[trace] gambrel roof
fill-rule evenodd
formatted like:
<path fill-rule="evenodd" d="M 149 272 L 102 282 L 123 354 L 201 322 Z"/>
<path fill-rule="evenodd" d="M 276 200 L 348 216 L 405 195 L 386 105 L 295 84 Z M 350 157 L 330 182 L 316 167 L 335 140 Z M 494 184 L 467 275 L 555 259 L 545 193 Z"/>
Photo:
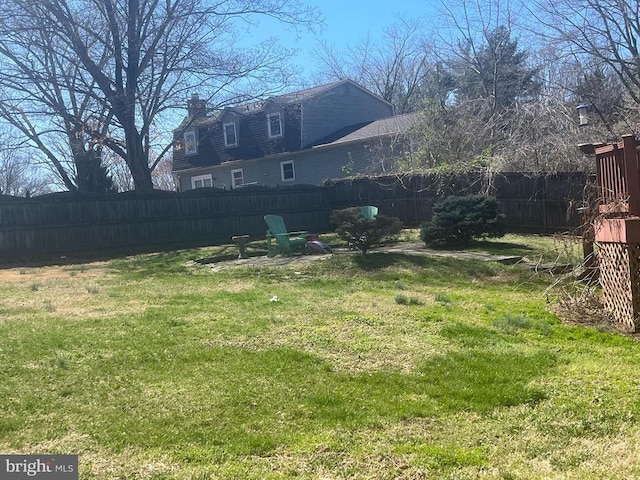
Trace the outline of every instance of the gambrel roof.
<path fill-rule="evenodd" d="M 190 125 L 197 126 L 203 125 L 218 121 L 221 116 L 228 112 L 232 112 L 238 115 L 248 115 L 260 112 L 269 104 L 282 105 L 289 105 L 313 98 L 329 91 L 334 88 L 344 84 L 349 84 L 363 91 L 382 102 L 390 103 L 349 79 L 344 79 L 339 81 L 279 95 L 273 96 L 266 99 L 249 102 L 235 106 L 227 107 L 206 116 L 194 119 L 186 117 L 181 124 L 178 129 L 179 130 Z"/>

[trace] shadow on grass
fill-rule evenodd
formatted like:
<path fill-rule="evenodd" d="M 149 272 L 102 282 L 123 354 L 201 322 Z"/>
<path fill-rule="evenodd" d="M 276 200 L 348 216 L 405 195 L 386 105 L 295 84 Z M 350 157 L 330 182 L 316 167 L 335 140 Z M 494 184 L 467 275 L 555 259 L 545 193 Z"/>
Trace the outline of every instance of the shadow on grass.
<path fill-rule="evenodd" d="M 555 365 L 555 357 L 546 351 L 527 355 L 518 352 L 500 353 L 469 351 L 425 359 L 412 375 L 392 372 L 356 373 L 335 372 L 323 358 L 292 349 L 277 349 L 259 352 L 216 346 L 207 351 L 176 358 L 162 369 L 131 380 L 145 394 L 134 403 L 113 395 L 92 394 L 104 397 L 99 412 L 93 412 L 84 426 L 87 433 L 100 437 L 100 442 L 117 448 L 125 437 L 127 445 L 150 447 L 170 446 L 179 451 L 195 445 L 211 448 L 213 442 L 217 453 L 235 455 L 264 454 L 281 445 L 291 444 L 301 435 L 312 435 L 320 431 L 345 428 L 358 429 L 409 418 L 435 417 L 461 411 L 486 412 L 498 407 L 506 407 L 539 401 L 546 396 L 543 390 L 529 386 L 532 381 L 547 374 Z M 123 403 L 129 406 L 123 414 Z M 106 381 L 102 388 L 111 388 Z"/>
<path fill-rule="evenodd" d="M 122 273 L 130 273 L 142 276 L 156 276 L 180 273 L 186 273 L 188 269 L 188 262 L 195 262 L 202 265 L 231 261 L 238 259 L 239 251 L 237 245 L 222 245 L 205 248 L 181 249 L 135 256 L 112 261 L 111 267 Z M 255 242 L 248 245 L 246 253 L 248 257 L 264 257 L 267 252 L 263 242 Z"/>
<path fill-rule="evenodd" d="M 78 265 L 95 262 L 114 261 L 125 263 L 133 256 L 145 256 L 166 255 L 168 259 L 173 255 L 179 255 L 185 252 L 190 252 L 205 248 L 207 244 L 200 242 L 190 244 L 146 245 L 104 248 L 92 250 L 78 250 L 55 253 L 35 253 L 11 255 L 0 255 L 0 268 L 11 268 L 21 266 L 33 267 Z"/>
<path fill-rule="evenodd" d="M 525 256 L 529 254 L 535 253 L 535 249 L 530 246 L 518 243 L 497 241 L 481 240 L 476 240 L 466 247 L 467 250 L 471 250 L 480 251 L 495 255 L 516 256 Z"/>
<path fill-rule="evenodd" d="M 111 268 L 120 273 L 142 277 L 154 276 L 181 273 L 185 273 L 187 270 L 186 262 L 195 258 L 195 251 L 183 250 L 178 251 L 174 251 L 143 255 L 120 259 L 114 261 L 110 263 Z"/>
<path fill-rule="evenodd" d="M 230 261 L 237 260 L 239 257 L 237 252 L 226 254 L 219 254 L 215 256 L 201 258 L 194 260 L 198 263 L 202 265 L 212 264 Z M 265 257 L 267 254 L 267 250 L 257 250 L 255 251 L 246 252 L 246 258 L 261 257 Z"/>
<path fill-rule="evenodd" d="M 459 259 L 441 256 L 416 255 L 400 253 L 371 253 L 364 255 L 355 255 L 350 257 L 353 264 L 353 269 L 369 274 L 381 273 L 387 270 L 402 269 L 414 270 L 422 276 L 434 275 L 439 278 L 473 278 L 493 276 L 502 267 L 494 263 L 480 260 Z M 348 260 L 340 260 L 344 262 Z"/>
<path fill-rule="evenodd" d="M 459 245 L 429 245 L 427 248 L 438 251 L 460 251 L 458 252 L 469 251 L 481 252 L 494 255 L 505 256 L 525 256 L 528 254 L 535 253 L 535 248 L 521 243 L 491 240 L 472 240 L 469 244 Z"/>

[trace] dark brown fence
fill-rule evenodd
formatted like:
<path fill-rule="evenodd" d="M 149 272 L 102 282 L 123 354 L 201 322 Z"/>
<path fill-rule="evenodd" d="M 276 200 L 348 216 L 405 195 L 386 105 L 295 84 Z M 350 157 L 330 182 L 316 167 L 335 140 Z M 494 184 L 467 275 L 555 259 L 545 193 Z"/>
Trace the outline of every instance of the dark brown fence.
<path fill-rule="evenodd" d="M 320 187 L 301 186 L 275 189 L 248 188 L 229 191 L 206 189 L 196 190 L 179 194 L 166 192 L 143 195 L 133 193 L 85 197 L 74 197 L 67 194 L 54 194 L 31 199 L 0 201 L 0 254 L 43 252 L 56 252 L 119 247 L 177 245 L 199 245 L 229 242 L 231 236 L 241 234 L 264 236 L 267 228 L 263 219 L 265 213 L 282 214 L 289 228 L 325 232 L 328 228 L 328 213 L 330 209 L 325 191 Z"/>
<path fill-rule="evenodd" d="M 497 196 L 508 219 L 510 230 L 544 233 L 575 228 L 580 224 L 574 205 L 582 201 L 582 192 L 590 177 L 574 173 L 540 177 L 517 174 L 502 174 L 491 177 L 467 176 L 444 177 L 427 175 L 414 175 L 370 177 L 327 182 L 323 187 L 295 186 L 284 188 L 249 187 L 230 191 L 203 189 L 180 193 L 162 192 L 144 195 L 133 192 L 117 195 L 100 195 L 76 197 L 63 193 L 28 199 L 0 198 L 0 255 L 4 257 L 20 254 L 105 249 L 119 247 L 198 245 L 228 243 L 232 235 L 249 234 L 257 238 L 264 236 L 266 228 L 263 218 L 266 213 L 282 214 L 289 230 L 330 231 L 329 216 L 332 210 L 350 206 L 377 205 L 382 213 L 398 217 L 408 226 L 417 226 L 430 218 L 433 203 L 446 195 L 484 192 Z"/>
<path fill-rule="evenodd" d="M 328 194 L 333 208 L 343 208 L 348 206 L 372 204 L 378 206 L 381 213 L 398 217 L 408 226 L 416 226 L 431 218 L 433 204 L 445 196 L 484 193 L 497 197 L 503 212 L 507 215 L 510 231 L 548 233 L 575 229 L 581 224 L 577 208 L 582 201 L 584 187 L 594 179 L 587 174 L 573 172 L 542 176 L 529 175 L 521 173 L 500 173 L 490 177 L 479 175 L 450 176 L 428 175 L 411 175 L 355 178 L 327 182 Z"/>

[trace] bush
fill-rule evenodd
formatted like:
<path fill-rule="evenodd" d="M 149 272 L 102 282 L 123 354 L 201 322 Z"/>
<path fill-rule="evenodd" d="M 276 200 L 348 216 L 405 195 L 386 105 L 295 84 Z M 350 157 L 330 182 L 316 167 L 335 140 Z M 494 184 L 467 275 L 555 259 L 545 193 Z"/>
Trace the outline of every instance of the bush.
<path fill-rule="evenodd" d="M 367 219 L 361 216 L 360 207 L 353 207 L 334 211 L 330 218 L 331 223 L 337 225 L 336 232 L 340 238 L 348 242 L 350 246 L 359 249 L 364 255 L 373 246 L 380 243 L 382 240 L 387 239 L 398 233 L 402 230 L 402 224 L 398 218 L 378 214 L 374 219 Z"/>
<path fill-rule="evenodd" d="M 505 216 L 499 213 L 498 201 L 494 198 L 480 195 L 471 195 L 467 196 L 454 196 L 446 198 L 436 203 L 433 208 L 433 215 L 431 220 L 423 225 L 420 232 L 422 240 L 429 246 L 437 246 L 452 245 L 461 246 L 468 245 L 473 238 L 498 237 L 504 236 L 506 227 Z"/>

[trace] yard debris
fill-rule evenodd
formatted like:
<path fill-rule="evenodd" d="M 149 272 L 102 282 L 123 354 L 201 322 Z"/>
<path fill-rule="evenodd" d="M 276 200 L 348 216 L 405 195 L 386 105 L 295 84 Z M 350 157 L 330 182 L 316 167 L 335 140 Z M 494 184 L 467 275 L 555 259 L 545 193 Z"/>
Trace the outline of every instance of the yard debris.
<path fill-rule="evenodd" d="M 273 296 L 268 300 L 271 302 L 278 302 L 280 301 L 279 297 L 274 295 L 275 296 Z"/>

